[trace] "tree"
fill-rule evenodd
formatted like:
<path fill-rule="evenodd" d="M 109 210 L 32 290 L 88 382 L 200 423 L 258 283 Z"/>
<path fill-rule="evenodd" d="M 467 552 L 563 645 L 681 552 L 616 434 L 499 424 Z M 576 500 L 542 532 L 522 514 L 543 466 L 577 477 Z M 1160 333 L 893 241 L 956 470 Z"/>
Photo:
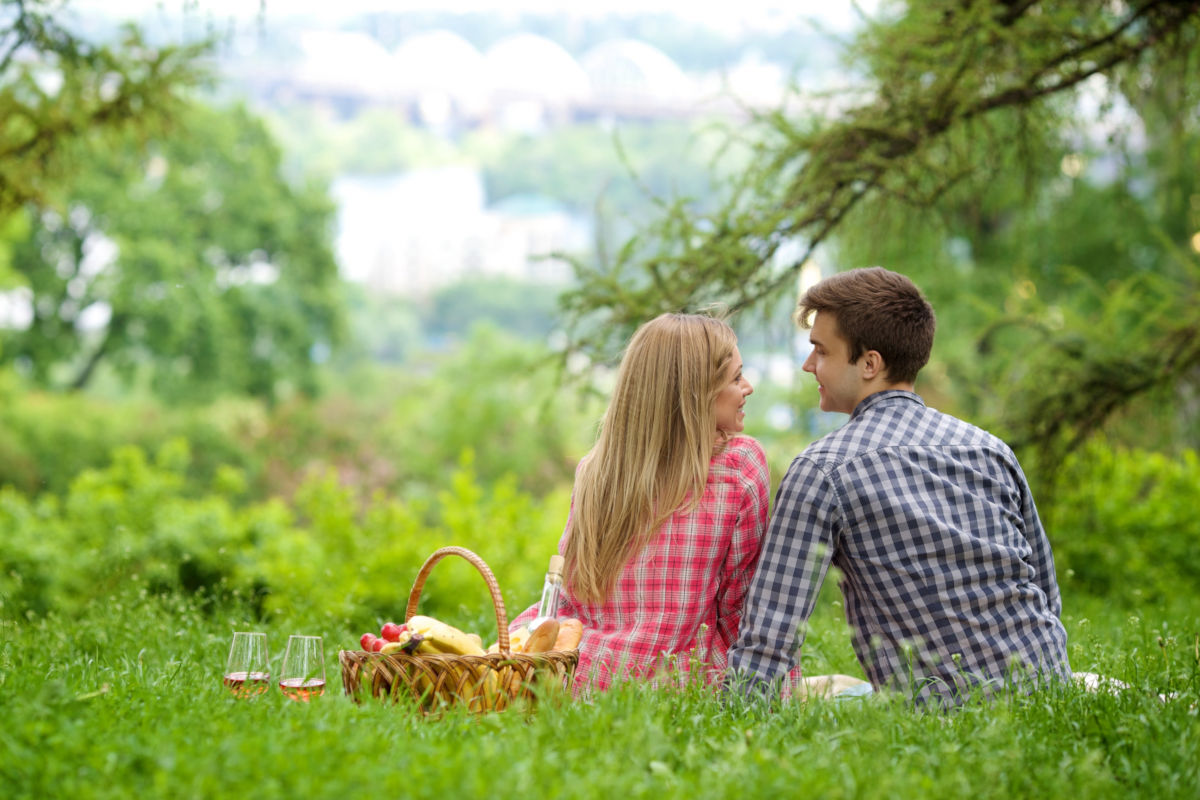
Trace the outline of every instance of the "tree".
<path fill-rule="evenodd" d="M 39 202 L 50 187 L 73 172 L 72 144 L 104 133 L 135 132 L 142 135 L 169 130 L 188 93 L 209 77 L 201 57 L 211 50 L 211 40 L 175 46 L 151 47 L 137 28 L 127 26 L 116 44 L 99 44 L 86 41 L 55 19 L 63 4 L 49 0 L 0 0 L 0 222 L 28 202 Z"/>
<path fill-rule="evenodd" d="M 704 213 L 678 201 L 607 262 L 577 264 L 579 287 L 564 297 L 575 345 L 611 353 L 637 323 L 660 312 L 722 302 L 734 310 L 762 309 L 794 289 L 800 270 L 817 252 L 834 245 L 863 254 L 870 241 L 857 248 L 837 237 L 870 206 L 891 205 L 905 235 L 924 235 L 926 248 L 943 248 L 963 233 L 974 252 L 996 239 L 987 230 L 1047 195 L 1021 191 L 1020 181 L 1006 180 L 995 198 L 989 180 L 1002 171 L 1041 186 L 1057 163 L 1078 93 L 1097 75 L 1117 86 L 1175 85 L 1183 103 L 1172 120 L 1195 119 L 1195 60 L 1200 32 L 1200 2 L 1154 0 L 1098 5 L 1080 0 L 1053 3 L 1030 0 L 933 0 L 909 4 L 902 12 L 869 24 L 849 53 L 852 65 L 870 75 L 870 86 L 847 103 L 847 94 L 833 97 L 845 110 L 802 117 L 785 109 L 763 115 L 752 128 L 755 160 L 716 212 Z M 1008 418 L 1020 441 L 1045 447 L 1048 464 L 1136 395 L 1183 380 L 1200 365 L 1197 331 L 1200 314 L 1194 306 L 1195 270 L 1178 225 L 1165 226 L 1164 284 L 1137 273 L 1132 264 L 1115 264 L 1109 274 L 1138 281 L 1090 301 L 1119 303 L 1107 320 L 1125 319 L 1131 302 L 1148 314 L 1136 337 L 1116 348 L 1092 347 L 1083 359 L 1070 344 L 1092 329 L 1063 330 L 1041 340 L 1042 366 L 1057 365 L 1059 381 L 1026 371 L 1020 418 Z M 1011 265 L 972 277 L 992 299 L 1021 273 Z M 1181 152 L 1174 155 L 1175 175 L 1189 171 Z M 1186 187 L 1175 184 L 1169 191 L 1178 207 Z M 1121 372 L 1132 361 L 1141 368 Z M 946 283 L 963 277 L 949 272 Z"/>
<path fill-rule="evenodd" d="M 32 233 L 14 249 L 13 264 L 31 293 L 32 321 L 26 329 L 8 334 L 0 358 L 23 365 L 38 383 L 54 387 L 84 388 L 103 361 L 130 382 L 147 375 L 157 391 L 170 396 L 203 398 L 223 388 L 271 398 L 285 382 L 305 391 L 314 389 L 313 362 L 341 340 L 342 315 L 337 270 L 330 248 L 333 206 L 321 186 L 295 187 L 281 177 L 281 154 L 262 123 L 241 107 L 218 111 L 194 102 L 179 112 L 175 135 L 142 142 L 136 133 L 98 135 L 73 143 L 68 156 L 79 171 L 71 181 L 48 189 L 43 204 L 28 208 Z"/>

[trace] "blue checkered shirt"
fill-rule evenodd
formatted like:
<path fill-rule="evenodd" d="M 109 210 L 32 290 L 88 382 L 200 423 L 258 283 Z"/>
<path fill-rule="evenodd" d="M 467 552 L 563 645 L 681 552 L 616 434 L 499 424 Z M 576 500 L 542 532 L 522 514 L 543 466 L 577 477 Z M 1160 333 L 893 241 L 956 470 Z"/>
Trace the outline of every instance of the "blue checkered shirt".
<path fill-rule="evenodd" d="M 1023 472 L 1011 448 L 988 432 L 925 406 L 919 395 L 890 389 L 864 398 L 844 426 L 814 443 L 794 459 L 781 484 L 737 641 L 729 656 L 729 681 L 757 686 L 782 677 L 795 663 L 820 588 L 831 563 L 843 573 L 842 589 L 855 652 L 872 684 L 911 693 L 916 701 L 954 701 L 978 685 L 987 693 L 1017 671 L 1040 677 L 1069 675 L 1060 599 L 1051 550 Z"/>

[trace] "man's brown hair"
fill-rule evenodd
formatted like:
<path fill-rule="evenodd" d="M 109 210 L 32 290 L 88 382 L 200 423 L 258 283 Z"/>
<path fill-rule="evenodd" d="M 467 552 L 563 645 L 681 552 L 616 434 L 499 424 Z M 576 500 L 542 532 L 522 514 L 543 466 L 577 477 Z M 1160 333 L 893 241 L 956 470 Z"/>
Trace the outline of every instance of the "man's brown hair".
<path fill-rule="evenodd" d="M 849 270 L 825 279 L 807 290 L 797 303 L 796 323 L 805 329 L 811 326 L 814 312 L 826 313 L 835 319 L 837 329 L 849 345 L 850 363 L 854 363 L 868 350 L 878 351 L 885 361 L 887 379 L 893 383 L 911 383 L 929 359 L 936 325 L 933 309 L 917 287 L 906 276 L 878 267 Z"/>

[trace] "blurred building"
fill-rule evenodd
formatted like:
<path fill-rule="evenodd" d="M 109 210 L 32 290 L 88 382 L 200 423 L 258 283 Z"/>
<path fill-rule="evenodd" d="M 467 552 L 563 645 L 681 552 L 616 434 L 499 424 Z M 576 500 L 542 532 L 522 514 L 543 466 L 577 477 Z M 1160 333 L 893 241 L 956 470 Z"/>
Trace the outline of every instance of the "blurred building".
<path fill-rule="evenodd" d="M 449 137 L 482 127 L 534 135 L 560 125 L 594 121 L 608 123 L 747 113 L 747 107 L 776 102 L 785 90 L 781 72 L 761 63 L 742 65 L 717 86 L 712 76 L 691 76 L 663 51 L 645 42 L 625 37 L 606 41 L 577 56 L 546 37 L 529 33 L 510 34 L 482 51 L 453 30 L 433 29 L 410 34 L 389 49 L 364 32 L 301 30 L 284 46 L 275 41 L 271 57 L 244 46 L 226 65 L 227 72 L 258 101 L 267 105 L 302 102 L 347 119 L 369 108 L 389 108 L 413 125 Z M 592 244 L 590 221 L 577 218 L 546 198 L 517 197 L 489 206 L 479 171 L 464 166 L 420 169 L 399 176 L 341 178 L 332 187 L 339 209 L 338 256 L 345 276 L 384 291 L 421 295 L 469 275 L 501 275 L 536 281 L 566 281 L 572 274 L 567 264 L 547 253 L 584 253 Z"/>
<path fill-rule="evenodd" d="M 336 249 L 345 278 L 365 283 L 381 291 L 421 297 L 446 284 L 476 276 L 505 277 L 545 283 L 563 283 L 570 277 L 570 266 L 560 258 L 548 257 L 553 253 L 578 253 L 590 246 L 590 227 L 548 199 L 530 196 L 509 198 L 491 208 L 486 204 L 482 175 L 473 167 L 459 166 L 418 169 L 392 177 L 340 177 L 331 189 L 340 211 Z"/>
<path fill-rule="evenodd" d="M 689 75 L 661 50 L 640 40 L 624 38 L 603 42 L 577 57 L 549 38 L 524 32 L 503 38 L 482 52 L 457 33 L 440 28 L 411 34 L 390 51 L 366 33 L 318 30 L 297 33 L 297 46 L 281 58 L 265 59 L 245 51 L 227 67 L 257 98 L 269 102 L 302 100 L 324 105 L 347 117 L 367 107 L 386 106 L 404 113 L 413 123 L 444 132 L 488 125 L 524 132 L 536 132 L 552 125 L 595 119 L 646 120 L 727 113 L 736 115 L 779 100 L 786 86 L 782 69 L 761 63 L 737 64 L 728 75 Z"/>

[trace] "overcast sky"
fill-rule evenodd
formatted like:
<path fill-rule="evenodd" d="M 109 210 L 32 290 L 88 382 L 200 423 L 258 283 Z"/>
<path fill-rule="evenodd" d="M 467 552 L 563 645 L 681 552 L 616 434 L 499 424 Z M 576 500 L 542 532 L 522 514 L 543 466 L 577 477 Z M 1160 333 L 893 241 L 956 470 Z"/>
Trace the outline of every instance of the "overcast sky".
<path fill-rule="evenodd" d="M 299 14 L 332 21 L 370 10 L 400 12 L 407 10 L 464 12 L 481 11 L 511 14 L 525 12 L 568 12 L 580 16 L 658 12 L 672 12 L 681 17 L 710 24 L 716 27 L 797 27 L 815 19 L 828 28 L 843 30 L 855 26 L 860 18 L 856 7 L 869 14 L 874 13 L 882 0 L 792 0 L 788 3 L 776 0 L 602 0 L 266 0 L 266 18 Z M 90 11 L 103 11 L 110 15 L 138 15 L 160 9 L 176 11 L 187 6 L 197 6 L 201 11 L 226 16 L 249 17 L 259 13 L 260 3 L 256 0 L 75 0 L 68 6 Z"/>

